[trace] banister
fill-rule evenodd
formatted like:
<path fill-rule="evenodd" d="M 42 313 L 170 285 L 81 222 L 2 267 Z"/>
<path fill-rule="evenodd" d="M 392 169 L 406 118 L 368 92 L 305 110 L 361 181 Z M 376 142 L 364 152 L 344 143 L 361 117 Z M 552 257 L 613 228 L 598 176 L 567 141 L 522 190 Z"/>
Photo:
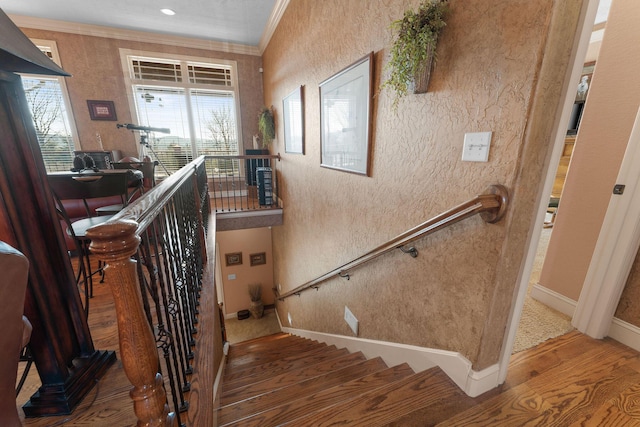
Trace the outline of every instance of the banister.
<path fill-rule="evenodd" d="M 400 249 L 413 257 L 417 257 L 417 250 L 412 247 L 404 249 L 405 245 L 420 238 L 467 218 L 479 214 L 484 221 L 490 223 L 495 223 L 501 220 L 505 214 L 508 203 L 508 191 L 503 185 L 491 185 L 486 192 L 443 213 L 422 223 L 353 260 L 336 268 L 281 295 L 276 292 L 277 298 L 281 301 L 293 295 L 298 295 L 302 292 L 312 288 L 317 289 L 321 283 L 337 276 L 349 279 L 350 275 L 349 271 L 361 265 L 395 249 Z"/>
<path fill-rule="evenodd" d="M 182 425 L 180 413 L 189 409 L 190 403 L 186 394 L 191 388 L 189 377 L 193 373 L 192 360 L 195 356 L 195 339 L 198 309 L 204 266 L 207 260 L 205 228 L 208 222 L 209 206 L 204 156 L 200 156 L 173 174 L 107 221 L 88 230 L 87 235 L 91 240 L 90 251 L 101 261 L 106 263 L 117 319 L 121 361 L 126 375 L 133 387 L 130 394 L 139 425 L 167 426 Z"/>

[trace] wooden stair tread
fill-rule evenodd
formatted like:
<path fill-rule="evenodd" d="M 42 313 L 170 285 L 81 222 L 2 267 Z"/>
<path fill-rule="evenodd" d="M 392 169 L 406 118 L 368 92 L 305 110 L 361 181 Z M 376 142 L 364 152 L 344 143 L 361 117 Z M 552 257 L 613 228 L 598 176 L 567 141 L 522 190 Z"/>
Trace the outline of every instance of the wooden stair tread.
<path fill-rule="evenodd" d="M 318 349 L 327 349 L 327 348 L 323 343 L 320 347 L 313 346 L 311 347 L 290 347 L 283 349 L 281 353 L 277 353 L 263 354 L 259 356 L 255 356 L 252 360 L 248 360 L 246 356 L 242 358 L 247 362 L 242 365 L 237 365 L 231 366 L 225 369 L 224 378 L 225 380 L 234 381 L 245 373 L 263 366 L 267 366 L 291 355 L 300 354 L 306 354 Z M 331 351 L 332 349 L 327 350 Z"/>
<path fill-rule="evenodd" d="M 335 425 L 364 426 L 383 426 L 403 416 L 407 413 L 436 403 L 450 394 L 452 389 L 456 387 L 447 376 L 442 374 L 440 368 L 432 368 L 366 393 L 346 402 L 330 406 L 297 419 L 280 425 L 293 426 L 312 426 L 317 427 Z"/>
<path fill-rule="evenodd" d="M 317 346 L 311 347 L 308 351 L 293 354 L 262 364 L 263 365 L 248 366 L 243 369 L 238 368 L 232 373 L 225 373 L 224 377 L 225 381 L 234 381 L 245 376 L 260 372 L 263 369 L 277 368 L 277 366 L 287 363 L 287 361 L 292 361 L 325 351 L 329 351 L 337 348 L 334 346 L 328 346 L 324 344 L 318 344 Z"/>
<path fill-rule="evenodd" d="M 330 372 L 325 375 L 308 379 L 249 399 L 224 406 L 218 409 L 218 420 L 220 425 L 260 412 L 265 411 L 271 408 L 315 393 L 330 387 L 386 369 L 387 366 L 381 358 L 375 358 Z"/>
<path fill-rule="evenodd" d="M 278 332 L 270 335 L 267 335 L 231 344 L 232 347 L 237 348 L 241 348 L 253 345 L 257 343 L 263 344 L 270 341 L 276 341 L 280 339 L 291 337 L 295 337 L 296 336 L 286 333 L 282 332 Z"/>
<path fill-rule="evenodd" d="M 229 357 L 233 360 L 248 355 L 252 355 L 256 353 L 269 352 L 288 346 L 309 342 L 314 342 L 314 341 L 299 337 L 293 336 L 285 336 L 277 339 L 268 340 L 264 342 L 260 341 L 256 341 L 249 345 L 243 346 L 239 346 L 235 344 L 230 345 L 229 352 Z"/>
<path fill-rule="evenodd" d="M 230 359 L 225 367 L 225 371 L 227 375 L 246 368 L 259 365 L 277 360 L 289 354 L 303 352 L 315 348 L 319 345 L 324 347 L 324 344 L 320 344 L 309 340 L 305 340 L 301 342 L 296 342 L 288 341 L 277 347 L 269 350 L 258 350 L 254 353 L 246 354 L 238 357 L 230 354 Z"/>
<path fill-rule="evenodd" d="M 281 388 L 300 381 L 318 376 L 324 375 L 328 372 L 347 366 L 352 365 L 365 359 L 362 353 L 358 352 L 325 361 L 321 363 L 304 367 L 290 372 L 277 375 L 266 380 L 229 391 L 225 391 L 223 382 L 220 404 L 225 405 L 250 398 L 270 391 L 274 389 Z"/>
<path fill-rule="evenodd" d="M 299 337 L 283 333 L 280 333 L 258 338 L 247 341 L 231 344 L 229 350 L 229 357 L 238 357 L 245 354 L 249 354 L 257 351 L 261 351 L 265 349 L 272 348 L 282 345 L 282 343 L 295 341 L 298 342 L 306 339 Z"/>
<path fill-rule="evenodd" d="M 408 377 L 415 373 L 407 364 L 402 364 L 326 389 L 312 395 L 285 403 L 268 411 L 262 412 L 226 425 L 230 426 L 263 427 L 275 426 L 305 416 L 311 412 L 339 403 L 344 404 L 351 400 L 356 399 L 359 395 L 379 388 Z"/>
<path fill-rule="evenodd" d="M 349 354 L 346 349 L 338 349 L 333 346 L 332 347 L 322 348 L 292 356 L 280 359 L 276 361 L 253 367 L 244 371 L 234 374 L 234 380 L 225 378 L 224 389 L 230 390 L 263 380 L 279 374 L 306 366 L 315 364 L 337 357 L 338 355 Z M 235 375 L 243 375 L 238 377 Z"/>

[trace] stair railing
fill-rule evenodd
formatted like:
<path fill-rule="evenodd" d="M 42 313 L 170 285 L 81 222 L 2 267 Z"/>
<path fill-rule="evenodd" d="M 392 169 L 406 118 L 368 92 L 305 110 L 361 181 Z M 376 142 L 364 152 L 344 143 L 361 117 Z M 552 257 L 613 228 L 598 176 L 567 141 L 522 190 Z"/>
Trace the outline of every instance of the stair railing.
<path fill-rule="evenodd" d="M 108 221 L 88 230 L 87 234 L 91 240 L 90 250 L 99 260 L 107 264 L 106 272 L 112 293 L 117 318 L 121 360 L 126 375 L 133 387 L 130 393 L 139 425 L 168 426 L 184 426 L 184 415 L 190 404 L 187 394 L 191 388 L 190 378 L 193 373 L 200 294 L 204 268 L 207 260 L 206 241 L 209 207 L 205 159 L 201 156 L 171 175 Z"/>
<path fill-rule="evenodd" d="M 287 298 L 310 289 L 316 289 L 326 281 L 337 276 L 350 279 L 350 271 L 370 261 L 395 249 L 399 249 L 415 258 L 419 255 L 416 248 L 412 246 L 406 247 L 410 243 L 434 232 L 477 214 L 487 223 L 496 223 L 502 219 L 506 211 L 508 203 L 508 191 L 503 185 L 491 185 L 486 192 L 443 213 L 405 232 L 357 258 L 330 271 L 283 294 L 276 293 L 277 298 L 282 301 Z"/>
<path fill-rule="evenodd" d="M 278 173 L 277 166 L 281 158 L 280 153 L 273 155 L 269 154 L 249 155 L 206 155 L 206 166 L 209 183 L 209 189 L 213 210 L 218 213 L 249 211 L 278 208 L 282 207 L 279 195 L 277 177 Z M 267 173 L 264 168 L 270 169 Z"/>

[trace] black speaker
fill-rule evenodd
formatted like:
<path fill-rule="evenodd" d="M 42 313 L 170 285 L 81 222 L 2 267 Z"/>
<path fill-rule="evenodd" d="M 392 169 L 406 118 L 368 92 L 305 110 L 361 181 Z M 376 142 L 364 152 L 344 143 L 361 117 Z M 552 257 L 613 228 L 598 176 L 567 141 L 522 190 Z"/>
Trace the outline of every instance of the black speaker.
<path fill-rule="evenodd" d="M 88 155 L 93 161 L 95 166 L 99 169 L 113 169 L 113 165 L 114 161 L 112 152 L 108 151 L 74 151 L 74 155 L 83 158 Z"/>

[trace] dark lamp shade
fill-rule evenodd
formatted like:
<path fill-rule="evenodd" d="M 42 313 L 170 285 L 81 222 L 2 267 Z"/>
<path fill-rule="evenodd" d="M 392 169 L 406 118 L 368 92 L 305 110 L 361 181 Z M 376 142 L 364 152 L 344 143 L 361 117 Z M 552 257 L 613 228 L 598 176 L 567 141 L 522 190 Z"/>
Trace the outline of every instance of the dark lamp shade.
<path fill-rule="evenodd" d="M 1 9 L 0 11 L 0 70 L 9 72 L 51 75 L 71 76 L 37 48 L 29 39 L 10 19 Z"/>

